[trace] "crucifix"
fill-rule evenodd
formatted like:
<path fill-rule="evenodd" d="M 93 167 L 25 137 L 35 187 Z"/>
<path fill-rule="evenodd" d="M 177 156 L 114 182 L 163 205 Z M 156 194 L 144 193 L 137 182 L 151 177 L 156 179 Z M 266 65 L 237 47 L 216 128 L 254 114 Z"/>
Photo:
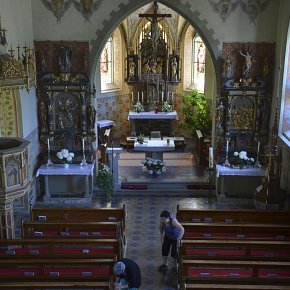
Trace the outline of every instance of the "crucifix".
<path fill-rule="evenodd" d="M 156 0 L 153 4 L 153 13 L 149 14 L 139 14 L 139 17 L 144 17 L 149 21 L 151 22 L 151 37 L 153 46 L 153 50 L 154 56 L 153 54 L 154 59 L 156 57 L 157 47 L 157 43 L 160 36 L 158 28 L 158 22 L 165 18 L 166 17 L 171 17 L 171 14 L 159 14 L 157 13 L 158 9 L 158 6 Z"/>

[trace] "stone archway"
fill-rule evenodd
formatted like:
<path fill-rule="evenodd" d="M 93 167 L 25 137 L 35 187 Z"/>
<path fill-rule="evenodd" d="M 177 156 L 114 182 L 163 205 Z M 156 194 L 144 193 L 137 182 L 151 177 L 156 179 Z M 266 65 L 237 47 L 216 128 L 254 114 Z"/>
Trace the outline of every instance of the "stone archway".
<path fill-rule="evenodd" d="M 91 70 L 90 74 L 92 80 L 94 80 L 96 71 L 95 69 L 102 49 L 111 33 L 118 27 L 121 21 L 134 11 L 142 6 L 152 2 L 147 0 L 138 0 L 134 1 L 129 1 L 126 3 L 120 3 L 111 13 L 111 17 L 102 23 L 101 28 L 96 31 L 96 38 L 91 41 L 92 48 L 91 51 L 90 64 Z M 219 49 L 220 42 L 213 37 L 213 30 L 208 28 L 205 21 L 201 19 L 200 14 L 189 1 L 184 1 L 180 2 L 167 0 L 160 0 L 159 2 L 174 10 L 187 20 L 198 32 L 203 39 L 211 55 L 214 66 L 216 72 L 220 72 L 220 56 L 221 52 Z M 218 73 L 216 73 L 217 92 L 219 92 L 220 81 Z"/>

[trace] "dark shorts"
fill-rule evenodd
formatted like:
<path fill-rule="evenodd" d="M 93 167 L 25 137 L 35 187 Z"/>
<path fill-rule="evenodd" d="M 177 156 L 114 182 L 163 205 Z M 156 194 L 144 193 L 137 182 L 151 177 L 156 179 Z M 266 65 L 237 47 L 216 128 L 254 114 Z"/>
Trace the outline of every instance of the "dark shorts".
<path fill-rule="evenodd" d="M 177 240 L 172 240 L 165 237 L 164 236 L 164 240 L 162 246 L 162 256 L 168 256 L 169 254 L 170 248 L 171 246 L 171 257 L 176 258 L 177 258 Z"/>

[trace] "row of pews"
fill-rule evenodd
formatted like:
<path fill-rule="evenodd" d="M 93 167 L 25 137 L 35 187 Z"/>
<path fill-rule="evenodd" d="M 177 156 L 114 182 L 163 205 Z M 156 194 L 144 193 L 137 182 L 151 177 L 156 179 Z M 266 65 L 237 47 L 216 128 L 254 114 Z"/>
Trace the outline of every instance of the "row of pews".
<path fill-rule="evenodd" d="M 22 220 L 21 229 L 22 238 L 10 240 L 0 240 L 0 289 L 100 289 L 104 290 L 111 289 L 114 278 L 113 271 L 113 266 L 118 258 L 124 257 L 126 249 L 126 236 L 125 232 L 126 212 L 125 204 L 120 208 L 31 208 L 29 221 Z"/>
<path fill-rule="evenodd" d="M 179 258 L 178 281 L 181 289 L 237 289 L 250 290 L 275 289 L 279 290 L 290 289 L 290 212 L 284 211 L 226 210 L 196 210 L 177 207 L 177 218 L 185 229 L 182 246 L 179 250 Z"/>

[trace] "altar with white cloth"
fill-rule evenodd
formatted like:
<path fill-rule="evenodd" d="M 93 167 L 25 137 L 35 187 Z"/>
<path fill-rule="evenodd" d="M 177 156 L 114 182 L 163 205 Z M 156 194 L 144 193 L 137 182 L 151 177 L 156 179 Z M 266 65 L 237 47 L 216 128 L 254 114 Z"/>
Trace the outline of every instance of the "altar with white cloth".
<path fill-rule="evenodd" d="M 179 119 L 176 111 L 165 113 L 167 112 L 160 112 L 156 113 L 153 111 L 150 112 L 139 112 L 141 113 L 133 112 L 129 112 L 128 119 L 131 123 L 131 136 L 136 136 L 136 131 L 138 132 L 138 130 L 136 130 L 137 123 L 139 121 L 141 121 L 142 125 L 146 127 L 148 132 L 140 132 L 138 133 L 147 134 L 151 131 L 153 131 L 157 130 L 161 131 L 161 134 L 164 135 L 174 136 L 174 128 L 175 130 L 174 121 Z M 168 131 L 167 129 L 165 133 L 162 129 L 162 122 L 164 123 L 168 123 Z"/>
<path fill-rule="evenodd" d="M 163 162 L 163 152 L 171 151 L 175 151 L 175 147 L 174 140 L 169 138 L 168 139 L 160 140 L 148 140 L 141 144 L 136 141 L 135 140 L 134 146 L 134 150 L 138 151 L 145 152 L 146 159 L 148 157 L 155 159 L 159 159 Z"/>
<path fill-rule="evenodd" d="M 52 192 L 56 193 L 59 192 L 84 192 L 86 196 L 92 191 L 93 187 L 93 180 L 94 164 L 88 164 L 84 166 L 81 166 L 77 164 L 70 164 L 68 168 L 64 168 L 63 164 L 54 164 L 51 166 L 47 166 L 46 164 L 42 164 L 36 173 L 36 177 L 43 175 L 45 183 L 45 194 L 46 198 L 50 197 Z M 84 178 L 84 183 L 78 176 Z M 65 191 L 62 190 L 65 186 Z M 57 191 L 53 190 L 57 188 Z"/>
<path fill-rule="evenodd" d="M 242 169 L 227 167 L 229 166 L 217 165 L 216 168 L 216 193 L 218 198 L 219 180 L 220 178 L 220 198 L 224 198 L 227 196 L 225 195 L 226 189 L 225 178 L 228 177 L 235 178 L 233 177 L 238 177 L 239 179 L 236 183 L 239 188 L 245 192 L 245 191 L 250 190 L 251 195 L 255 187 L 259 185 L 259 181 L 265 176 L 266 170 L 264 167 L 258 167 L 250 166 L 247 168 Z M 242 177 L 247 178 L 246 182 L 244 182 L 246 181 L 241 179 Z"/>

